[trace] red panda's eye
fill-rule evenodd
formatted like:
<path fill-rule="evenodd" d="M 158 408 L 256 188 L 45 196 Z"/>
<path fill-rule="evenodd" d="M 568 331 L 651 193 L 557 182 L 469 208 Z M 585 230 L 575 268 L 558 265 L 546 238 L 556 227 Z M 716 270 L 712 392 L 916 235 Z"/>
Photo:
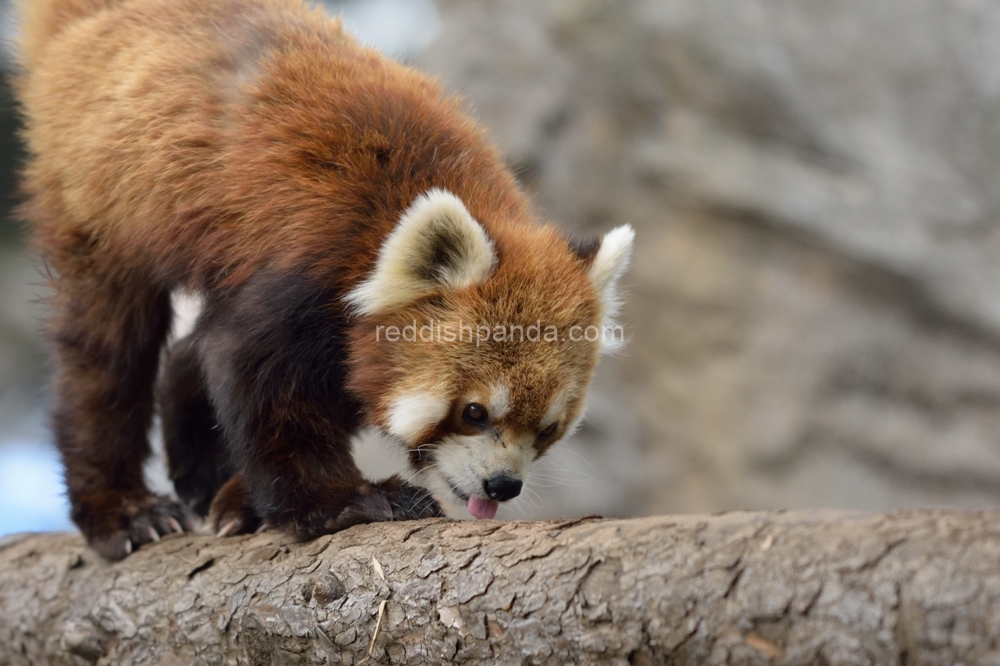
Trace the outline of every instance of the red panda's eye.
<path fill-rule="evenodd" d="M 488 416 L 486 409 L 483 406 L 476 403 L 470 403 L 465 408 L 463 412 L 463 418 L 468 424 L 480 426 L 486 423 Z"/>
<path fill-rule="evenodd" d="M 550 436 L 554 434 L 558 426 L 558 422 L 554 422 L 548 426 L 539 433 L 539 437 L 545 438 Z"/>

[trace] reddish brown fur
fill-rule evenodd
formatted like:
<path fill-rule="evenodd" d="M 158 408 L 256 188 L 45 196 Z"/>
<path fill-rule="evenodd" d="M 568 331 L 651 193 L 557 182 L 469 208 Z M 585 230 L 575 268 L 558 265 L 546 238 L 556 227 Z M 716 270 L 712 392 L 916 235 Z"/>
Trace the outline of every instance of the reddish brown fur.
<path fill-rule="evenodd" d="M 359 424 L 384 421 L 387 389 L 405 381 L 419 385 L 429 366 L 437 368 L 430 382 L 447 382 L 461 390 L 486 385 L 502 367 L 524 389 L 517 393 L 516 428 L 532 429 L 545 405 L 532 397 L 557 375 L 577 376 L 572 411 L 577 414 L 598 353 L 593 345 L 553 345 L 526 353 L 461 346 L 421 348 L 374 344 L 373 326 L 436 319 L 531 325 L 538 320 L 561 327 L 597 324 L 599 315 L 585 259 L 553 227 L 534 224 L 528 203 L 484 134 L 434 80 L 359 46 L 333 21 L 293 0 L 24 0 L 23 72 L 18 81 L 30 158 L 24 174 L 25 214 L 35 228 L 35 245 L 54 271 L 55 431 L 63 455 L 74 518 L 94 546 L 114 558 L 186 518 L 177 504 L 150 495 L 142 479 L 157 362 L 170 322 L 169 292 L 181 287 L 207 295 L 207 310 L 192 341 L 201 360 L 205 395 L 192 397 L 216 408 L 229 438 L 237 476 L 220 500 L 217 522 L 247 511 L 305 537 L 394 513 L 391 508 L 422 499 L 396 481 L 373 485 L 363 481 L 351 458 L 348 438 Z M 463 201 L 494 242 L 499 260 L 495 275 L 478 287 L 418 302 L 383 317 L 348 319 L 340 297 L 371 271 L 382 242 L 415 198 L 433 187 L 448 189 Z M 326 349 L 301 346 L 320 332 L 335 339 Z M 316 366 L 336 368 L 318 376 Z"/>

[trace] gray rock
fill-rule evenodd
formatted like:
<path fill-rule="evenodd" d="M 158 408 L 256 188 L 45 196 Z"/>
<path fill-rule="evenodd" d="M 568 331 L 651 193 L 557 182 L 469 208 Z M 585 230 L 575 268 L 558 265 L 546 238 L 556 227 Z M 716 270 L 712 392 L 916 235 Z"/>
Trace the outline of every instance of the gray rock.
<path fill-rule="evenodd" d="M 18 243 L 0 244 L 0 435 L 12 435 L 21 430 L 21 421 L 38 418 L 31 410 L 42 398 L 44 360 L 42 326 L 44 290 L 41 285 L 43 278 L 35 262 L 25 254 Z"/>
<path fill-rule="evenodd" d="M 593 414 L 595 444 L 577 444 L 600 477 L 596 482 L 561 489 L 543 505 L 588 509 L 595 494 L 623 513 L 824 506 L 873 509 L 920 505 L 976 506 L 1000 501 L 1000 98 L 1000 5 L 977 0 L 816 0 L 788 3 L 759 0 L 506 0 L 492 3 L 441 0 L 443 33 L 419 61 L 467 96 L 470 107 L 490 128 L 544 211 L 571 228 L 594 233 L 630 221 L 639 240 L 625 320 L 634 336 L 624 355 L 599 369 Z"/>

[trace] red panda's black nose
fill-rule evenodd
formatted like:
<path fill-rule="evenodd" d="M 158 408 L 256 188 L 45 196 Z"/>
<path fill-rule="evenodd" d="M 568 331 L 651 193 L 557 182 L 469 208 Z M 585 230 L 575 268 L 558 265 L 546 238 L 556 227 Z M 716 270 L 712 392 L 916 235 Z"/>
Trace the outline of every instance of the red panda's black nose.
<path fill-rule="evenodd" d="M 499 501 L 505 501 L 513 498 L 519 495 L 523 485 L 521 480 L 505 474 L 498 474 L 483 481 L 483 486 L 487 496 L 491 499 Z"/>

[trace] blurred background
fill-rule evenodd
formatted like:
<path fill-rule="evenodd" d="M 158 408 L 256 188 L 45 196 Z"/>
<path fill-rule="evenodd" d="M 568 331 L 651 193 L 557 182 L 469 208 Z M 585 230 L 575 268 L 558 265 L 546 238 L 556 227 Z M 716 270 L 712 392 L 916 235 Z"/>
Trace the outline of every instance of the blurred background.
<path fill-rule="evenodd" d="M 638 243 L 623 320 L 632 339 L 625 352 L 600 364 L 585 427 L 541 464 L 529 494 L 500 515 L 515 518 L 822 507 L 880 510 L 919 506 L 986 507 L 1000 502 L 1000 4 L 986 0 L 436 0 L 358 0 L 328 4 L 366 42 L 436 74 L 466 97 L 470 111 L 489 128 L 545 216 L 580 234 L 598 234 L 626 221 L 636 227 Z M 16 117 L 8 88 L 0 90 L 0 406 L 0 532 L 67 528 L 59 473 L 44 423 L 47 369 L 39 326 L 44 311 L 36 262 L 22 251 L 25 236 L 8 215 L 17 160 Z M 379 475 L 400 461 L 373 436 L 357 445 L 364 467 Z M 15 32 L 7 11 L 3 34 Z M 149 474 L 164 483 L 154 463 Z"/>

